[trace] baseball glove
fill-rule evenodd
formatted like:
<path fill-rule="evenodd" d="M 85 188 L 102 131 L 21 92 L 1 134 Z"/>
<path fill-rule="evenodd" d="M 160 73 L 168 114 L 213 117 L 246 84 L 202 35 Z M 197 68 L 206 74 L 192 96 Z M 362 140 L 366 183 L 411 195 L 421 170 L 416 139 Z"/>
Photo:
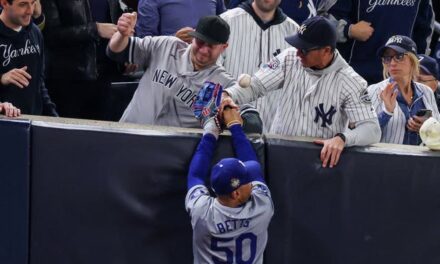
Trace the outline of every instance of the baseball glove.
<path fill-rule="evenodd" d="M 196 118 L 201 122 L 202 128 L 209 120 L 214 119 L 215 122 L 218 128 L 221 129 L 220 124 L 218 117 L 219 108 L 221 101 L 221 97 L 223 89 L 221 85 L 206 81 L 203 85 L 198 94 L 193 105 L 193 111 Z"/>

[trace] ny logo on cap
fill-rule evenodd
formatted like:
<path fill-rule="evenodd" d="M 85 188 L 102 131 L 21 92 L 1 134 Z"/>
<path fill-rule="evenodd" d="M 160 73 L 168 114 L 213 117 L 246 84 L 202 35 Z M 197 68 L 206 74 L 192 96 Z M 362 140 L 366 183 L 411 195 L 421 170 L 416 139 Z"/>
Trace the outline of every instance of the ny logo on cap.
<path fill-rule="evenodd" d="M 403 39 L 401 38 L 403 37 L 397 36 L 393 36 L 387 41 L 386 45 L 389 45 L 391 43 L 397 43 L 401 44 Z"/>
<path fill-rule="evenodd" d="M 308 27 L 304 24 L 300 26 L 299 31 L 298 29 L 299 34 L 303 34 L 304 32 L 307 28 Z"/>

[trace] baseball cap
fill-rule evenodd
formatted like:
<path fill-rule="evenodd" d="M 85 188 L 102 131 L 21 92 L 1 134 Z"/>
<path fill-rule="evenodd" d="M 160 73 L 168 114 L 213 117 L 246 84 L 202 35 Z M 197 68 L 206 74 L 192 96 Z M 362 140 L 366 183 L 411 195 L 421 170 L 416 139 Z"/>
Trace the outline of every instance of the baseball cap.
<path fill-rule="evenodd" d="M 400 35 L 395 35 L 391 37 L 390 37 L 386 43 L 385 45 L 378 49 L 377 54 L 378 56 L 382 57 L 383 54 L 386 49 L 386 48 L 390 48 L 398 52 L 399 53 L 403 53 L 410 52 L 416 55 L 417 51 L 417 47 L 414 41 L 410 38 L 406 36 Z"/>
<path fill-rule="evenodd" d="M 262 177 L 261 167 L 258 162 L 253 160 L 249 161 L 243 162 L 235 158 L 225 158 L 218 162 L 213 168 L 211 174 L 211 186 L 214 191 L 217 195 L 223 195 L 228 194 L 232 192 L 241 186 L 246 184 L 250 182 L 259 175 Z"/>
<path fill-rule="evenodd" d="M 433 150 L 440 150 L 440 122 L 434 118 L 432 117 L 431 117 L 424 122 L 420 129 L 419 133 L 422 140 L 425 145 L 429 148 Z"/>
<path fill-rule="evenodd" d="M 336 45 L 337 36 L 335 26 L 328 19 L 321 16 L 316 16 L 305 20 L 301 26 L 296 34 L 286 37 L 285 39 L 289 44 L 298 49 L 303 49 L 305 50 L 320 47 L 330 46 L 335 49 Z"/>
<path fill-rule="evenodd" d="M 200 18 L 196 27 L 196 30 L 188 33 L 189 35 L 199 39 L 209 44 L 223 44 L 227 43 L 230 33 L 230 28 L 226 21 L 218 16 L 207 16 Z"/>
<path fill-rule="evenodd" d="M 420 65 L 420 68 L 424 74 L 430 75 L 434 76 L 438 81 L 439 78 L 439 66 L 436 60 L 433 58 L 429 56 L 423 54 L 419 54 L 418 56 Z"/>

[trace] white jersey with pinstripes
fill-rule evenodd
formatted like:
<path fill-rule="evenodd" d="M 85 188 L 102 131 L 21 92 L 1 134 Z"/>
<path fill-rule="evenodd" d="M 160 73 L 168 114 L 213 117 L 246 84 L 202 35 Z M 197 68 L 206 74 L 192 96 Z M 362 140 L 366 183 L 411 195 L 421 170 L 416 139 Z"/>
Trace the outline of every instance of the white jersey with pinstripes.
<path fill-rule="evenodd" d="M 195 264 L 218 263 L 242 263 L 263 264 L 263 254 L 267 243 L 268 235 L 267 229 L 274 212 L 274 208 L 270 192 L 268 188 L 264 183 L 257 181 L 252 181 L 252 194 L 249 200 L 242 206 L 235 208 L 228 207 L 223 205 L 215 198 L 210 196 L 207 187 L 200 185 L 196 185 L 188 191 L 185 201 L 185 206 L 191 217 L 191 222 L 193 229 L 193 252 Z"/>
<path fill-rule="evenodd" d="M 130 37 L 126 52 L 126 61 L 139 65 L 145 72 L 142 77 L 138 87 L 130 103 L 126 109 L 120 121 L 144 124 L 184 127 L 200 127 L 199 121 L 194 117 L 192 109 L 193 100 L 201 88 L 204 81 L 209 81 L 222 84 L 226 88 L 236 80 L 220 66 L 216 64 L 199 71 L 195 71 L 191 59 L 191 46 L 175 37 L 167 36 L 160 37 L 146 37 L 142 39 L 134 37 Z"/>
<path fill-rule="evenodd" d="M 372 107 L 366 90 L 367 82 L 353 70 L 336 50 L 334 58 L 330 66 L 322 70 L 313 70 L 302 66 L 301 61 L 296 55 L 296 48 L 289 48 L 265 65 L 253 76 L 251 89 L 241 89 L 236 85 L 226 90 L 237 103 L 245 103 L 276 89 L 282 89 L 282 95 L 270 133 L 291 136 L 308 136 L 328 139 L 346 130 L 349 124 L 354 124 L 367 120 L 373 120 L 377 123 L 377 116 Z"/>
<path fill-rule="evenodd" d="M 407 124 L 405 115 L 397 103 L 396 104 L 392 116 L 385 127 L 382 128 L 381 142 L 387 143 L 402 144 L 404 140 L 405 132 L 405 128 Z M 416 87 L 419 91 L 422 96 L 422 99 L 426 109 L 432 110 L 432 115 L 435 119 L 440 120 L 440 115 L 437 106 L 433 91 L 428 87 L 420 83 L 415 83 Z M 389 83 L 389 78 L 383 81 L 369 86 L 368 89 L 369 96 L 371 97 L 372 104 L 375 110 L 378 114 L 384 111 L 385 107 L 383 101 L 380 97 L 380 93 Z"/>
<path fill-rule="evenodd" d="M 259 67 L 270 60 L 277 55 L 283 50 L 291 46 L 283 39 L 289 35 L 296 33 L 299 27 L 297 23 L 287 17 L 281 23 L 272 25 L 265 29 L 261 28 L 252 16 L 247 11 L 242 8 L 238 7 L 221 14 L 221 17 L 230 25 L 231 33 L 228 42 L 229 46 L 219 59 L 219 63 L 223 65 L 227 71 L 237 78 L 240 74 L 245 73 L 251 75 L 258 71 Z M 263 128 L 264 132 L 268 132 L 274 116 L 280 99 L 281 91 L 274 91 L 266 96 L 257 100 L 254 105 L 259 111 L 264 124 Z"/>

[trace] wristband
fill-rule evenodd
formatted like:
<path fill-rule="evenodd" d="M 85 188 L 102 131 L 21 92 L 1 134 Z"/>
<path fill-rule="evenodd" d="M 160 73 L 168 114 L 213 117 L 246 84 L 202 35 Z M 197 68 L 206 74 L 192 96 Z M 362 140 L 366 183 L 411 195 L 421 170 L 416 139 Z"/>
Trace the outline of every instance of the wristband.
<path fill-rule="evenodd" d="M 346 138 L 344 134 L 342 133 L 338 133 L 334 136 L 336 137 L 340 137 L 343 141 L 345 143 L 346 142 Z"/>

